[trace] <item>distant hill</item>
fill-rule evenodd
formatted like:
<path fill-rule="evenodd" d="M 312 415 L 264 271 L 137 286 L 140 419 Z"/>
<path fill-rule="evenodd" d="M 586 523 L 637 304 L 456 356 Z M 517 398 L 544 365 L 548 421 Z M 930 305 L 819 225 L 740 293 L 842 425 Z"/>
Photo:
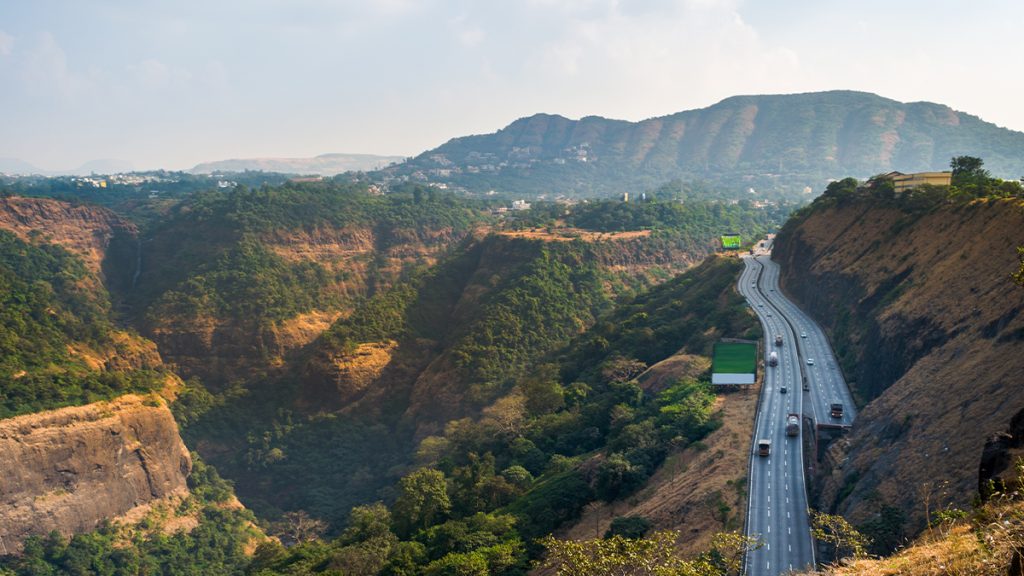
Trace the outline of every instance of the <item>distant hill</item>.
<path fill-rule="evenodd" d="M 496 133 L 456 138 L 385 172 L 392 175 L 453 184 L 475 191 L 493 190 L 529 194 L 605 195 L 650 189 L 674 179 L 707 181 L 740 192 L 749 188 L 801 195 L 806 185 L 820 191 L 828 180 L 852 174 L 863 177 L 892 170 L 908 172 L 945 169 L 954 155 L 982 156 L 993 175 L 1018 178 L 1024 171 L 1024 133 L 1008 130 L 940 104 L 924 102 L 903 103 L 865 92 L 833 91 L 817 93 L 731 97 L 710 107 L 637 122 L 614 120 L 593 116 L 574 121 L 558 115 L 540 114 L 518 120 Z"/>
<path fill-rule="evenodd" d="M 395 156 L 384 156 L 365 154 L 350 154 L 332 153 L 309 158 L 262 158 L 234 159 L 202 163 L 189 170 L 194 174 L 218 172 L 240 172 L 248 170 L 300 174 L 316 174 L 330 176 L 349 171 L 364 171 L 380 169 L 394 163 L 403 161 L 405 157 Z"/>
<path fill-rule="evenodd" d="M 0 173 L 25 175 L 32 174 L 42 174 L 44 171 L 29 163 L 16 158 L 0 158 Z"/>
<path fill-rule="evenodd" d="M 15 175 L 44 175 L 49 176 L 103 174 L 125 173 L 133 170 L 132 163 L 123 160 L 113 159 L 96 159 L 88 161 L 76 168 L 68 170 L 44 170 L 34 165 L 16 158 L 0 158 L 0 173 Z"/>
<path fill-rule="evenodd" d="M 125 173 L 133 171 L 134 167 L 131 162 L 125 160 L 115 159 L 94 159 L 84 163 L 76 169 L 65 171 L 60 171 L 59 174 L 76 175 L 101 174 L 110 174 Z"/>

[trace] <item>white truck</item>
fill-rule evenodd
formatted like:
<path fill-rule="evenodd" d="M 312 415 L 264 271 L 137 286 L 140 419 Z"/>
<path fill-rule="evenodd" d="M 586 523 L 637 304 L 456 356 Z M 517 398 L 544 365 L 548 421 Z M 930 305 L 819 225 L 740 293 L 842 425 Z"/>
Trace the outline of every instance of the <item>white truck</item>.
<path fill-rule="evenodd" d="M 769 366 L 773 366 L 773 367 L 778 365 L 778 354 L 774 351 L 772 351 L 769 356 L 768 362 Z"/>

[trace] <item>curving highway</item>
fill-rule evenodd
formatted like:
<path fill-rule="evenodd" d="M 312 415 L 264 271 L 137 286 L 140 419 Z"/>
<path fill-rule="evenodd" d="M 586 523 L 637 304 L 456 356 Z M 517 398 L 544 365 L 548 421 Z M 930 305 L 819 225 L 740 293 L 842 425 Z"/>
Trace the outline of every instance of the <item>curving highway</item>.
<path fill-rule="evenodd" d="M 744 257 L 745 267 L 737 287 L 758 315 L 765 333 L 763 386 L 756 416 L 750 460 L 747 535 L 761 539 L 763 546 L 748 553 L 745 563 L 745 573 L 750 576 L 771 576 L 814 566 L 814 549 L 809 526 L 802 437 L 806 431 L 803 425 L 798 436 L 787 436 L 785 431 L 787 415 L 793 413 L 812 418 L 815 424 L 850 426 L 856 416 L 853 402 L 825 334 L 815 322 L 781 293 L 778 265 L 764 255 Z M 830 412 L 831 403 L 843 403 L 844 411 L 842 418 L 832 418 Z M 758 442 L 769 439 L 771 446 L 768 456 L 759 455 Z M 769 366 L 769 355 L 774 351 L 778 356 L 778 366 Z M 775 335 L 783 335 L 782 345 L 775 345 Z"/>
<path fill-rule="evenodd" d="M 763 385 L 754 427 L 754 440 L 750 459 L 747 534 L 763 540 L 763 546 L 748 553 L 746 560 L 746 574 L 753 576 L 768 576 L 814 565 L 814 555 L 807 514 L 808 505 L 803 472 L 802 444 L 799 436 L 791 437 L 784 432 L 788 413 L 802 414 L 804 397 L 800 391 L 801 375 L 799 354 L 795 342 L 796 335 L 781 313 L 767 296 L 769 289 L 762 287 L 765 281 L 765 267 L 754 258 L 745 258 L 746 265 L 737 287 L 760 317 L 765 335 L 764 357 L 765 361 Z M 763 438 L 771 441 L 770 455 L 758 456 L 757 445 Z M 778 354 L 778 366 L 768 366 L 768 355 L 774 351 Z M 774 345 L 775 334 L 783 335 L 783 345 Z M 786 393 L 780 391 L 784 385 Z"/>
<path fill-rule="evenodd" d="M 808 379 L 811 411 L 808 413 L 813 416 L 816 423 L 848 426 L 852 425 L 856 415 L 856 409 L 848 387 L 839 368 L 831 347 L 823 331 L 818 324 L 782 294 L 779 285 L 780 270 L 778 264 L 766 257 L 760 256 L 752 259 L 762 266 L 761 285 L 770 304 L 788 319 L 800 337 L 797 343 L 805 372 Z M 831 403 L 842 403 L 844 408 L 842 419 L 831 418 L 829 409 Z M 812 360 L 814 364 L 807 364 L 808 359 Z"/>

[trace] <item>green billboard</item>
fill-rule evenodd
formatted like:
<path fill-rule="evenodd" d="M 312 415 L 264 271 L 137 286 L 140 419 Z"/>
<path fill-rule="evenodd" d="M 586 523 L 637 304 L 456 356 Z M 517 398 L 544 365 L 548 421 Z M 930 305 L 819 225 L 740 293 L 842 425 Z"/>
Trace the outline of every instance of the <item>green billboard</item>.
<path fill-rule="evenodd" d="M 722 245 L 724 249 L 739 249 L 742 243 L 741 238 L 739 234 L 723 234 L 721 238 Z"/>

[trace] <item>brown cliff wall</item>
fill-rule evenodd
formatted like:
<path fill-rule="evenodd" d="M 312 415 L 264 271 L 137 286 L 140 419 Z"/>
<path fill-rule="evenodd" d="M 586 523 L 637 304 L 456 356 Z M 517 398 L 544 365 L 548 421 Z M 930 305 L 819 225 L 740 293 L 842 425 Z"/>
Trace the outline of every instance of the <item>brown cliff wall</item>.
<path fill-rule="evenodd" d="M 157 398 L 128 395 L 116 400 L 0 420 L 0 540 L 9 552 L 16 550 L 27 536 L 56 530 L 65 535 L 91 530 L 102 520 L 116 518 L 139 506 L 187 492 L 186 478 L 191 469 L 191 460 L 169 409 Z"/>
<path fill-rule="evenodd" d="M 9 230 L 26 240 L 34 237 L 57 244 L 81 257 L 90 271 L 100 277 L 104 261 L 112 244 L 133 244 L 138 232 L 135 225 L 105 208 L 45 198 L 0 197 L 0 227 Z M 124 250 L 131 252 L 131 247 Z"/>
<path fill-rule="evenodd" d="M 826 328 L 859 404 L 864 405 L 849 437 L 832 447 L 817 486 L 819 509 L 841 513 L 856 524 L 878 519 L 882 506 L 897 506 L 906 518 L 905 530 L 912 534 L 924 526 L 923 500 L 928 497 L 932 509 L 947 505 L 967 506 L 977 489 L 979 460 L 987 437 L 1000 430 L 1024 407 L 1024 290 L 1010 281 L 1009 274 L 1017 268 L 1015 247 L 1024 243 L 1024 206 L 1009 200 L 940 207 L 921 214 L 877 206 L 865 201 L 811 211 L 810 215 L 787 224 L 776 240 L 774 258 L 782 264 L 784 290 Z"/>

